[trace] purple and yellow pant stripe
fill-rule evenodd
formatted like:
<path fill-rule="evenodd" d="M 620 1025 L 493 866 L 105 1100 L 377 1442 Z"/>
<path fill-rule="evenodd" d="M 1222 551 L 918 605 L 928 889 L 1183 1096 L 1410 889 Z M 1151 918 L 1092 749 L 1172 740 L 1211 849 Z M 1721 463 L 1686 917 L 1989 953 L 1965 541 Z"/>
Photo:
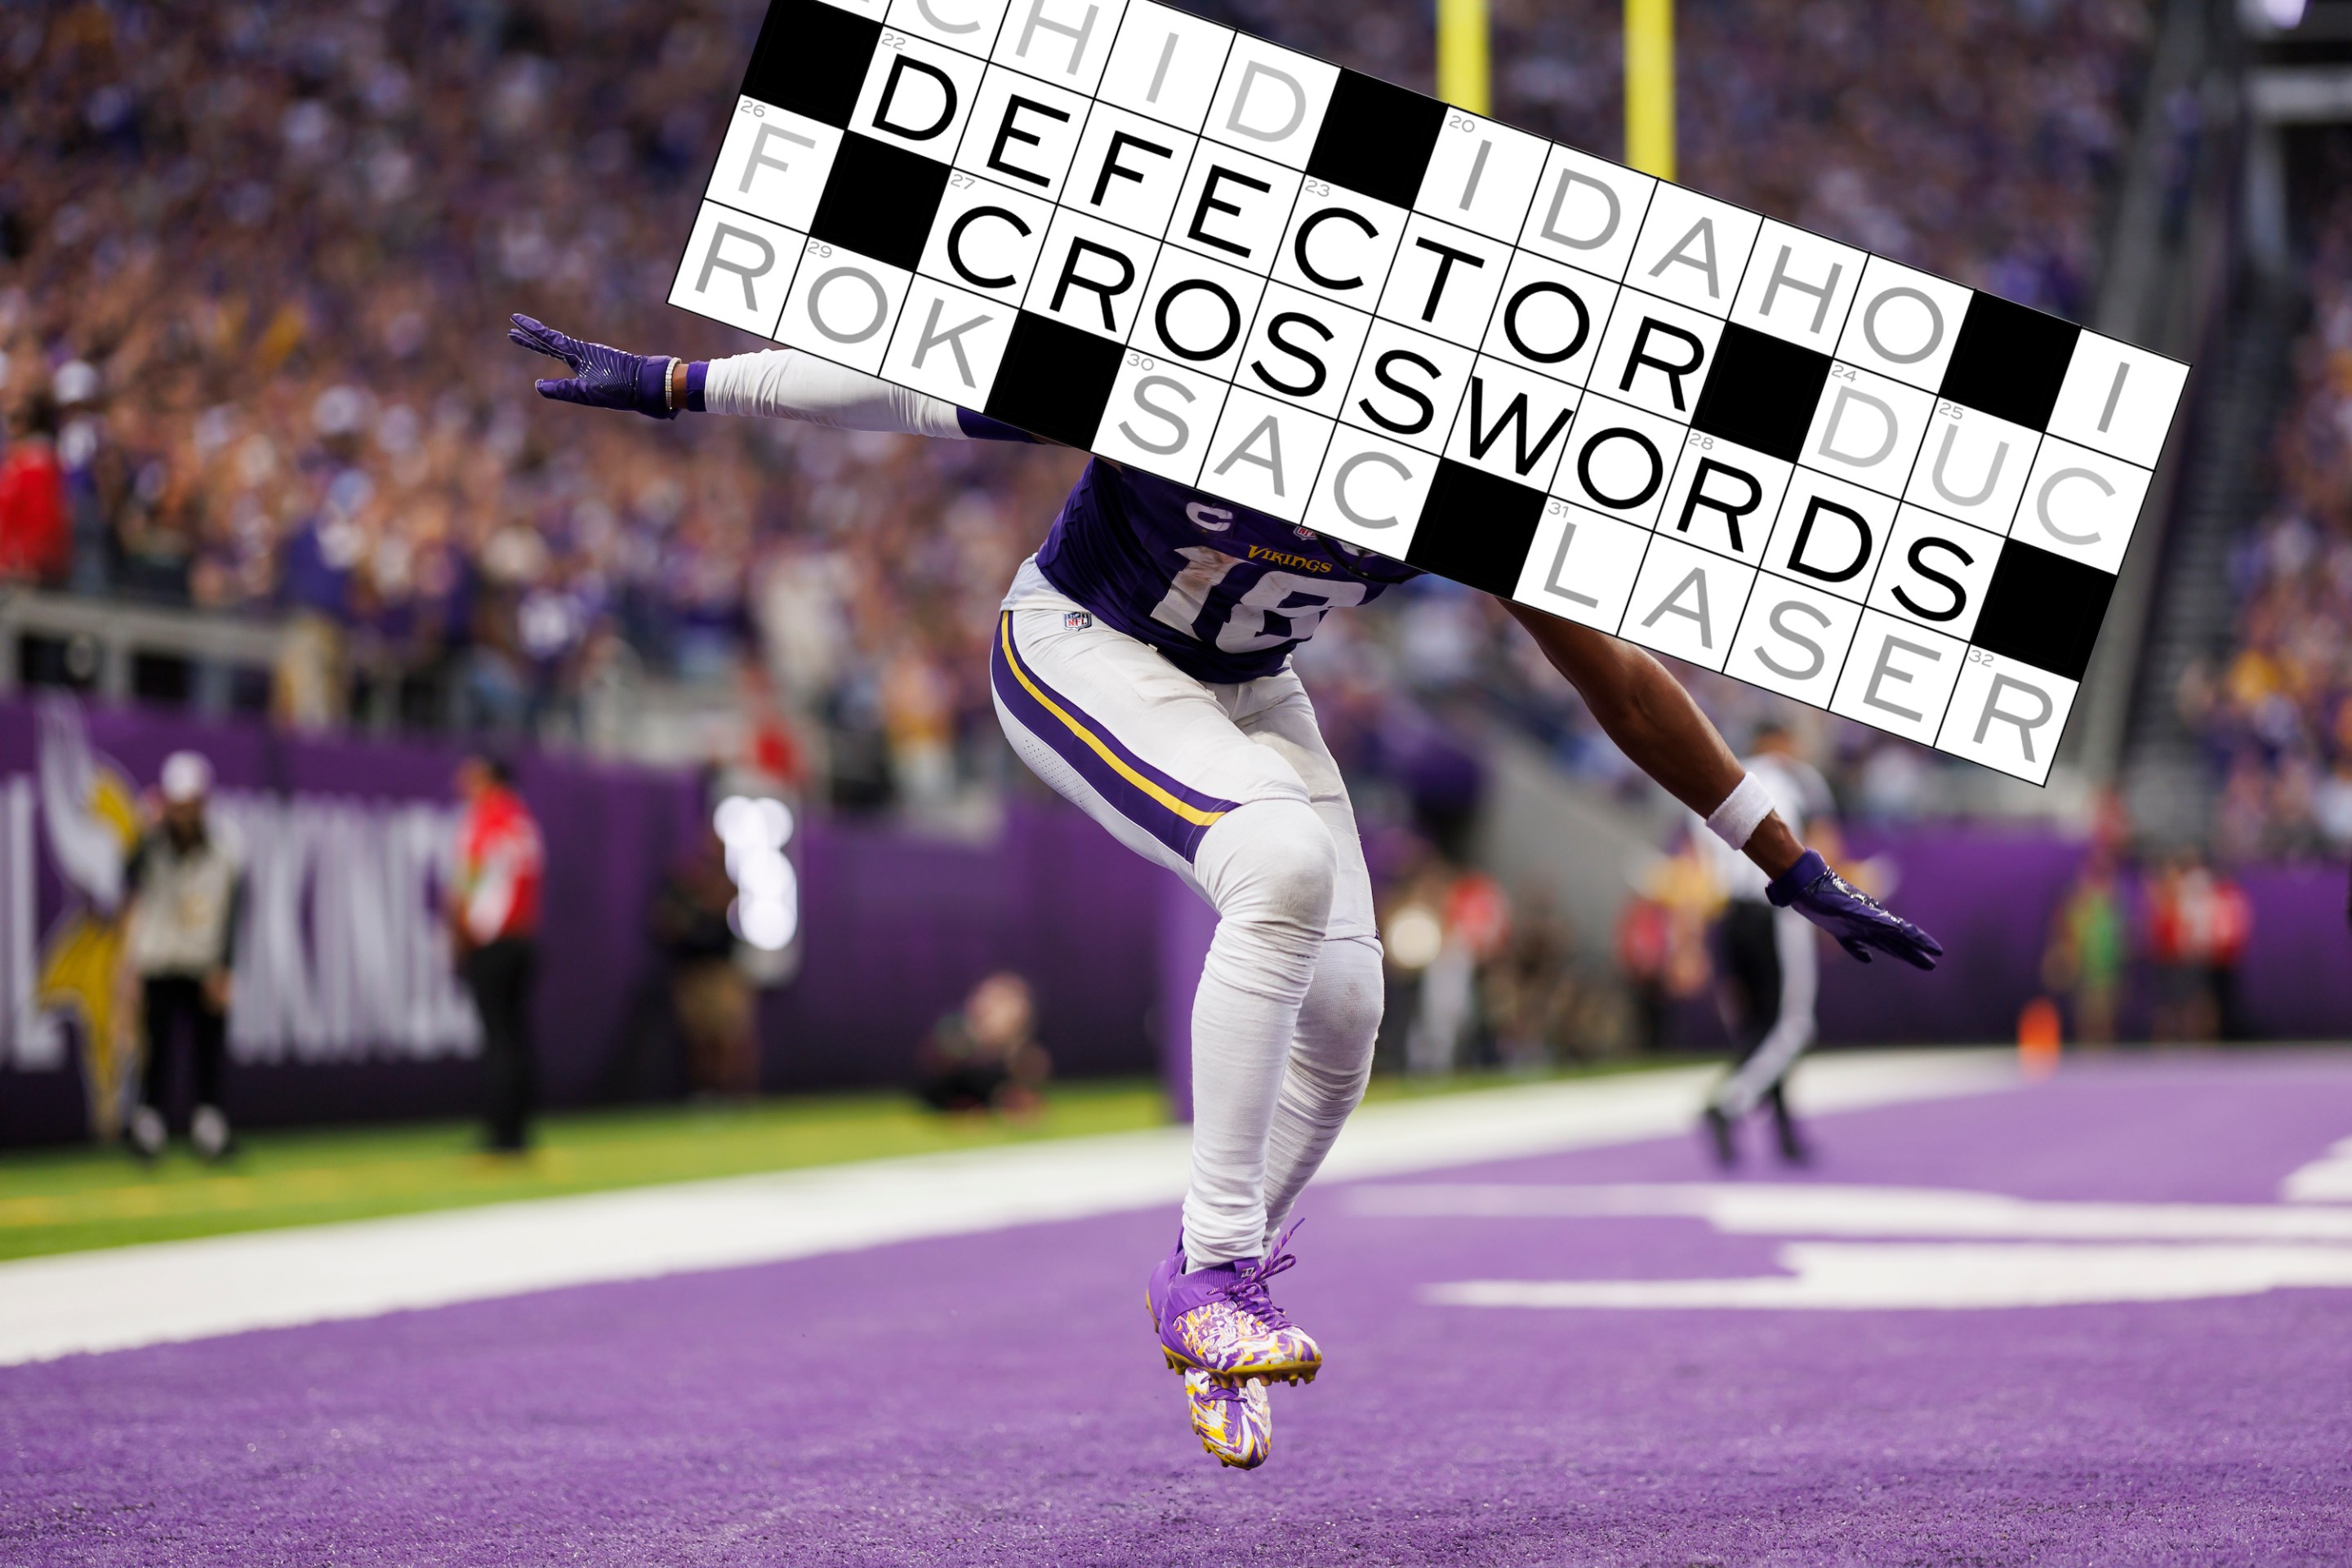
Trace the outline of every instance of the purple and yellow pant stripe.
<path fill-rule="evenodd" d="M 1062 758 L 1118 812 L 1190 862 L 1209 828 L 1238 805 L 1192 789 L 1133 753 L 1103 726 L 1046 684 L 1020 655 L 1014 640 L 1013 612 L 1003 612 L 992 658 L 992 679 L 996 695 L 1015 721 Z"/>

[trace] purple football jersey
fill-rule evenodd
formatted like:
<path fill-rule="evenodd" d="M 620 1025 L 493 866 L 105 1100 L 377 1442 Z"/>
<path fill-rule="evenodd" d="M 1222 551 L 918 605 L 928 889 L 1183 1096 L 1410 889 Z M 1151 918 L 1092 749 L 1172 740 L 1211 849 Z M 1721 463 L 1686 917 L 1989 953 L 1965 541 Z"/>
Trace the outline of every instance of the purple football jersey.
<path fill-rule="evenodd" d="M 1391 585 L 1421 575 L 1417 569 L 1144 473 L 1096 459 L 1088 465 L 1066 501 L 1036 561 L 1052 584 L 1110 626 L 1152 646 L 1179 668 L 1204 682 L 1234 683 L 1273 675 L 1315 630 L 1326 611 L 1367 603 Z"/>

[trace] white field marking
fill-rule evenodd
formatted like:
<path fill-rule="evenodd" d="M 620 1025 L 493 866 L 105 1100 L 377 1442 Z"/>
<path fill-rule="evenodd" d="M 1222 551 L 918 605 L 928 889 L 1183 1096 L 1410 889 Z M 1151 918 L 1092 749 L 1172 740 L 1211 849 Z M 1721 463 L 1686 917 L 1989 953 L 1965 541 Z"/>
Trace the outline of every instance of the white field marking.
<path fill-rule="evenodd" d="M 2325 1156 L 2291 1173 L 2282 1184 L 2282 1197 L 2290 1202 L 2352 1202 L 2352 1138 L 2346 1138 L 2334 1144 Z"/>
<path fill-rule="evenodd" d="M 1351 1117 L 1321 1169 L 1319 1179 L 1349 1181 L 1694 1132 L 1705 1089 L 1720 1075 L 1715 1068 L 1646 1072 L 1369 1107 Z M 2020 1083 L 2011 1050 L 1944 1050 L 1832 1053 L 1808 1058 L 1798 1069 L 1790 1095 L 1801 1113 L 1817 1115 L 2013 1089 Z"/>
<path fill-rule="evenodd" d="M 453 1304 L 572 1286 L 734 1267 L 1171 1205 L 1184 1192 L 1190 1138 L 1176 1128 L 575 1196 L 522 1201 L 446 1212 L 122 1247 L 0 1264 L 0 1364 Z M 1394 1174 L 1687 1132 L 1712 1069 L 1688 1068 L 1454 1095 L 1369 1108 L 1352 1118 L 1324 1169 L 1334 1179 Z M 2011 1052 L 1914 1051 L 1824 1056 L 1801 1069 L 1801 1100 L 1815 1113 L 1989 1091 L 2016 1084 Z"/>
<path fill-rule="evenodd" d="M 2287 1287 L 2352 1288 L 2352 1247 L 2258 1245 L 1866 1244 L 1818 1242 L 1790 1244 L 1777 1254 L 1788 1275 L 1745 1278 L 1636 1280 L 1476 1280 L 1428 1287 L 1423 1298 L 1445 1305 L 1562 1309 L 1969 1310 L 2179 1300 L 2252 1295 Z"/>
<path fill-rule="evenodd" d="M 1706 1220 L 1720 1233 L 1759 1236 L 1929 1238 L 2006 1238 L 2040 1240 L 2333 1242 L 2352 1245 L 2352 1209 L 2221 1204 L 2045 1201 L 1966 1190 L 1849 1185 L 1696 1183 L 1574 1185 L 1483 1184 L 1392 1184 L 1360 1187 L 1348 1194 L 1350 1212 L 1367 1216 L 1455 1218 L 1685 1217 Z"/>

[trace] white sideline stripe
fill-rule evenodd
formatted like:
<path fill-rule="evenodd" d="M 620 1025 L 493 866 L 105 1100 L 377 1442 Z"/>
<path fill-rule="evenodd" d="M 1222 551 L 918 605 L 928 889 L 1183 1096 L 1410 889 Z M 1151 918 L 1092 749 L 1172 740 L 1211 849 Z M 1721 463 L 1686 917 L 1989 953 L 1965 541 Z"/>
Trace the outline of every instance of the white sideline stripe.
<path fill-rule="evenodd" d="M 1175 1128 L 460 1209 L 446 1212 L 115 1248 L 0 1264 L 0 1365 L 496 1298 L 551 1289 L 771 1262 L 900 1242 L 1152 1207 L 1176 1202 L 1184 1191 L 1190 1139 Z M 1687 1132 L 1713 1068 L 1688 1068 L 1454 1095 L 1368 1108 L 1349 1121 L 1324 1170 L 1336 1180 L 1403 1173 Z M 1995 1090 L 2016 1083 L 2011 1054 L 1995 1050 L 1832 1054 L 1806 1065 L 1798 1079 L 1807 1109 L 1829 1111 Z"/>

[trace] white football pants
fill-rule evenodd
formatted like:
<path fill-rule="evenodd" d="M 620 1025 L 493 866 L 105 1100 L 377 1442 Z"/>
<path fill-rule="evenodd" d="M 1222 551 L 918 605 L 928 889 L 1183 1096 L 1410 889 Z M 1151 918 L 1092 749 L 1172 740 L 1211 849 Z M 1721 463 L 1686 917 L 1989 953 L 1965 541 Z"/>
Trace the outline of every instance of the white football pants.
<path fill-rule="evenodd" d="M 1207 684 L 1182 673 L 1145 643 L 1102 625 L 1048 584 L 1033 563 L 1024 564 L 1000 619 L 991 670 L 996 705 L 1006 736 L 1031 770 L 1131 848 L 1176 872 L 1212 904 L 1219 918 L 1192 1010 L 1193 1155 L 1182 1226 L 1189 1267 L 1261 1257 L 1363 1093 L 1382 1007 L 1383 974 L 1369 876 L 1347 793 L 1302 685 L 1291 671 L 1240 684 Z"/>

